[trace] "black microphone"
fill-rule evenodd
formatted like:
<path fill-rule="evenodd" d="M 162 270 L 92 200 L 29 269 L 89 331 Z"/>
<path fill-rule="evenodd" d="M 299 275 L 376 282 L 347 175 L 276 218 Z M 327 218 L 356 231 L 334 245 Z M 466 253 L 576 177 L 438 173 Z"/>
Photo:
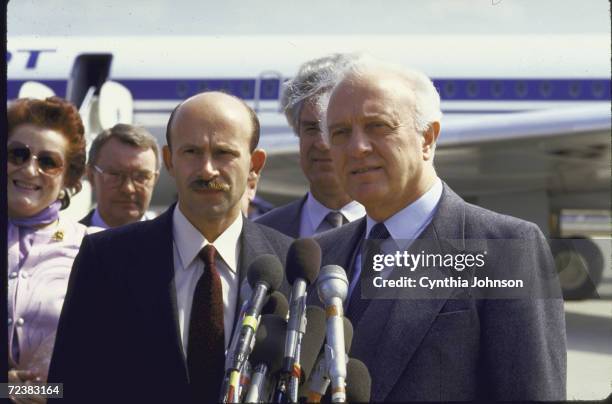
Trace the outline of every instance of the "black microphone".
<path fill-rule="evenodd" d="M 252 293 L 247 305 L 242 323 L 238 340 L 234 350 L 229 353 L 229 367 L 226 371 L 222 392 L 221 401 L 226 402 L 235 402 L 238 398 L 240 379 L 240 372 L 251 351 L 254 336 L 257 329 L 259 316 L 268 294 L 280 287 L 283 279 L 283 270 L 282 265 L 276 256 L 269 254 L 258 256 L 251 264 L 247 273 L 247 277 Z"/>
<path fill-rule="evenodd" d="M 262 309 L 261 315 L 269 314 L 273 314 L 277 315 L 282 318 L 286 323 L 286 319 L 289 309 L 289 304 L 286 298 L 282 293 L 278 291 L 274 291 L 269 297 L 267 302 Z"/>
<path fill-rule="evenodd" d="M 261 316 L 259 328 L 257 329 L 255 346 L 248 360 L 254 365 L 254 372 L 251 380 L 251 384 L 244 401 L 248 403 L 265 402 L 269 401 L 269 377 L 274 375 L 281 369 L 284 352 L 284 343 L 287 324 L 285 318 L 274 314 L 265 314 Z"/>
<path fill-rule="evenodd" d="M 293 242 L 288 251 L 286 263 L 286 272 L 287 278 L 292 287 L 287 333 L 285 343 L 284 363 L 274 396 L 274 402 L 297 401 L 297 395 L 300 373 L 300 345 L 306 329 L 306 289 L 317 277 L 321 261 L 321 251 L 317 242 L 312 239 L 298 239 Z"/>
<path fill-rule="evenodd" d="M 369 402 L 371 395 L 371 376 L 365 364 L 361 361 L 354 358 L 350 358 L 347 364 L 346 391 L 346 402 Z"/>
<path fill-rule="evenodd" d="M 315 403 L 320 402 L 322 398 L 325 394 L 331 382 L 329 375 L 329 365 L 324 350 L 318 357 L 314 368 L 310 375 L 309 381 L 305 385 L 303 390 L 300 395 L 301 397 L 305 397 L 307 402 Z M 345 352 L 348 354 L 351 348 L 353 335 L 353 328 L 352 324 L 348 318 L 343 317 L 343 332 Z"/>
<path fill-rule="evenodd" d="M 301 370 L 303 377 L 303 381 L 307 380 L 311 373 L 318 355 L 324 342 L 325 338 L 326 329 L 325 325 L 326 323 L 324 310 L 317 306 L 308 306 L 306 310 L 307 323 L 306 332 L 302 340 L 300 356 L 301 358 Z"/>

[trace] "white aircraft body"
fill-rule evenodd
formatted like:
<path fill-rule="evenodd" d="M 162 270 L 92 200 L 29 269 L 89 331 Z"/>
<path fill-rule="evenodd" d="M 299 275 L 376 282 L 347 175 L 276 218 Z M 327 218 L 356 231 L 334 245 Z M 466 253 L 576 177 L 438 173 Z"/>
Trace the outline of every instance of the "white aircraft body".
<path fill-rule="evenodd" d="M 51 37 L 8 37 L 7 52 L 8 99 L 25 94 L 24 84 L 32 81 L 44 84 L 48 91 L 67 98 L 80 107 L 91 133 L 122 120 L 147 127 L 165 145 L 165 128 L 170 112 L 182 100 L 203 90 L 222 90 L 241 97 L 256 109 L 261 121 L 262 135 L 260 144 L 269 156 L 258 191 L 261 196 L 278 204 L 303 195 L 308 186 L 299 168 L 297 138 L 292 133 L 279 106 L 282 82 L 293 75 L 304 61 L 335 52 L 359 52 L 420 70 L 433 79 L 441 95 L 444 116 L 435 161 L 437 172 L 449 185 L 470 202 L 535 222 L 551 237 L 565 234 L 559 219 L 566 210 L 602 214 L 609 230 L 610 194 L 610 35 L 502 35 L 486 36 L 464 35 L 277 36 Z M 172 182 L 164 172 L 153 198 L 154 206 L 166 206 L 174 200 L 175 192 Z M 105 97 L 103 84 L 111 81 L 106 93 L 123 95 Z M 585 277 L 570 280 L 581 287 Z M 581 236 L 593 236 L 583 229 Z"/>

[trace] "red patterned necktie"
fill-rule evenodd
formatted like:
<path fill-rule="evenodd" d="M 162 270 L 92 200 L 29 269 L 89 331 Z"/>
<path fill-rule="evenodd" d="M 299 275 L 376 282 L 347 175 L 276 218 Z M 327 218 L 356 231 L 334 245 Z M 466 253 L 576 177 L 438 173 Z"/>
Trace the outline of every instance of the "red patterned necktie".
<path fill-rule="evenodd" d="M 224 372 L 225 353 L 224 332 L 223 304 L 221 280 L 217 270 L 215 262 L 216 251 L 213 245 L 208 244 L 200 251 L 199 256 L 204 263 L 204 271 L 197 283 L 194 293 L 190 319 L 187 356 L 187 362 L 191 387 L 196 402 L 204 403 L 217 402 L 219 398 L 219 392 Z"/>

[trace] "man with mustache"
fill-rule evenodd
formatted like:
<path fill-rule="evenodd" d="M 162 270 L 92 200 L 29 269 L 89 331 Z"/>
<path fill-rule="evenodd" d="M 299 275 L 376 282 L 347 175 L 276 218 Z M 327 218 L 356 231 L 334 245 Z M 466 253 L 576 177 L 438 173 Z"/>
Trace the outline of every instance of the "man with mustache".
<path fill-rule="evenodd" d="M 440 98 L 431 80 L 421 73 L 363 57 L 348 65 L 333 88 L 326 110 L 325 129 L 335 169 L 346 192 L 366 207 L 367 217 L 317 236 L 322 249 L 322 263 L 339 265 L 346 269 L 350 281 L 349 294 L 345 302 L 346 314 L 355 328 L 350 356 L 362 360 L 372 374 L 371 399 L 376 402 L 439 401 L 558 401 L 566 399 L 566 350 L 563 302 L 550 250 L 542 233 L 533 223 L 495 213 L 465 202 L 438 177 L 433 163 L 437 139 L 441 132 Z M 413 288 L 374 288 L 376 280 L 396 282 L 412 273 L 393 261 L 386 272 L 375 272 L 376 256 L 390 258 L 403 252 L 419 255 L 431 254 L 463 258 L 472 251 L 485 254 L 483 268 L 460 272 L 460 278 L 495 276 L 501 279 L 524 279 L 526 291 L 484 290 L 457 283 L 431 292 Z M 446 282 L 457 275 L 452 263 L 416 267 L 412 281 L 425 276 Z"/>
<path fill-rule="evenodd" d="M 94 226 L 105 228 L 115 227 L 138 221 L 151 219 L 155 216 L 153 212 L 147 212 L 155 186 L 158 179 L 161 162 L 157 141 L 145 128 L 126 124 L 118 124 L 113 127 L 105 130 L 96 136 L 90 147 L 87 166 L 87 177 L 93 188 L 97 204 L 96 208 L 91 211 L 79 222 L 87 226 Z"/>
<path fill-rule="evenodd" d="M 328 146 L 322 137 L 320 124 L 321 116 L 317 100 L 329 89 L 324 87 L 324 83 L 328 83 L 339 68 L 351 60 L 352 56 L 344 54 L 334 54 L 322 58 L 311 60 L 303 64 L 294 78 L 285 84 L 282 104 L 288 122 L 299 139 L 300 166 L 309 183 L 309 192 L 301 198 L 286 205 L 277 208 L 256 219 L 257 222 L 269 226 L 294 238 L 307 237 L 342 225 L 363 217 L 365 213 L 363 206 L 354 200 L 343 190 L 334 171 Z"/>
<path fill-rule="evenodd" d="M 179 202 L 157 218 L 101 232 L 99 236 L 85 239 L 75 263 L 59 326 L 49 379 L 64 384 L 64 402 L 164 402 L 198 403 L 218 401 L 226 350 L 240 306 L 239 287 L 251 262 L 260 254 L 275 254 L 283 263 L 291 240 L 284 235 L 264 226 L 252 223 L 241 214 L 241 202 L 249 176 L 258 176 L 265 163 L 266 153 L 257 147 L 259 136 L 259 123 L 254 111 L 238 98 L 219 92 L 205 92 L 187 99 L 172 112 L 167 128 L 167 145 L 163 150 L 165 167 L 176 182 Z M 104 381 L 110 382 L 109 388 L 99 389 Z M 286 282 L 282 291 L 289 292 Z"/>

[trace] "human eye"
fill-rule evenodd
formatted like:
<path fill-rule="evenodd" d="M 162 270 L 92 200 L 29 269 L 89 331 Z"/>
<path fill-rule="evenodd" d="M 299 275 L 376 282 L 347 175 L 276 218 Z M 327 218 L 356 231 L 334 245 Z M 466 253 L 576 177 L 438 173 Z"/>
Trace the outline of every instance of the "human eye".
<path fill-rule="evenodd" d="M 380 120 L 375 120 L 377 121 L 373 121 L 366 124 L 366 130 L 370 132 L 379 133 L 383 133 L 388 131 L 392 129 L 391 125 L 384 121 Z"/>
<path fill-rule="evenodd" d="M 319 125 L 313 124 L 311 125 L 305 125 L 302 129 L 301 131 L 303 135 L 311 136 L 315 136 L 320 134 L 321 132 Z"/>
<path fill-rule="evenodd" d="M 332 145 L 339 145 L 343 144 L 347 142 L 351 135 L 351 128 L 347 126 L 343 126 L 339 127 L 332 128 L 329 132 L 329 140 Z"/>
<path fill-rule="evenodd" d="M 134 181 L 140 184 L 145 184 L 152 179 L 152 178 L 154 174 L 150 172 L 135 172 L 133 176 Z"/>

